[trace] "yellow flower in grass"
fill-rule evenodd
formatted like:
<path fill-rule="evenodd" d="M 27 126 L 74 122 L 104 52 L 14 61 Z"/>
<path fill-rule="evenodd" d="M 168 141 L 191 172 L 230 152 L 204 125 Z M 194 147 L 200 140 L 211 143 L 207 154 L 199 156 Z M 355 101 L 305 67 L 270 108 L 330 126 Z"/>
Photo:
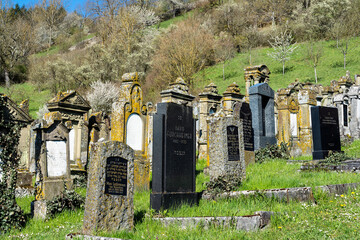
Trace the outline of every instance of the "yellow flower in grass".
<path fill-rule="evenodd" d="M 282 226 L 278 226 L 278 229 L 282 229 Z"/>
<path fill-rule="evenodd" d="M 343 198 L 345 196 L 343 194 L 339 196 Z"/>
<path fill-rule="evenodd" d="M 351 192 L 351 194 L 355 194 L 355 192 Z"/>

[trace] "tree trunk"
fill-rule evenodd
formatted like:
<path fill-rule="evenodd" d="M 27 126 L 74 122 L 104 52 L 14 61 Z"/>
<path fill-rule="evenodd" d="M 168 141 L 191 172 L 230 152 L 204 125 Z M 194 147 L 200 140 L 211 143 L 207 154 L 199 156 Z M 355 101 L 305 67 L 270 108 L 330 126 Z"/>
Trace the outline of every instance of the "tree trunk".
<path fill-rule="evenodd" d="M 10 88 L 10 80 L 9 73 L 6 69 L 5 71 L 4 69 L 5 81 L 6 88 Z"/>
<path fill-rule="evenodd" d="M 316 66 L 314 66 L 314 69 L 315 79 L 316 85 L 318 83 L 317 76 Z"/>
<path fill-rule="evenodd" d="M 223 81 L 225 81 L 225 60 L 223 63 Z"/>
<path fill-rule="evenodd" d="M 252 64 L 252 59 L 251 52 L 252 48 L 250 46 L 249 51 L 249 61 L 250 67 Z"/>
<path fill-rule="evenodd" d="M 283 76 L 285 72 L 285 62 L 283 62 Z"/>
<path fill-rule="evenodd" d="M 342 54 L 344 55 L 344 69 L 346 69 L 346 53 Z"/>

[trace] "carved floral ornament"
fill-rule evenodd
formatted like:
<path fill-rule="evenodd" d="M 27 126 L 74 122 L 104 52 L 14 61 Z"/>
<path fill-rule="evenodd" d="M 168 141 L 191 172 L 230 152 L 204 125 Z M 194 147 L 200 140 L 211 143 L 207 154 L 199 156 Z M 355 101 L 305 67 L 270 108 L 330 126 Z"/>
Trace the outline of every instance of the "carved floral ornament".
<path fill-rule="evenodd" d="M 297 113 L 299 110 L 299 104 L 297 99 L 296 96 L 291 96 L 289 99 L 288 104 L 288 108 L 291 113 Z"/>
<path fill-rule="evenodd" d="M 147 106 L 144 104 L 142 104 L 142 91 L 139 85 L 135 84 L 132 88 L 130 96 L 130 101 L 125 104 L 125 111 L 129 113 L 134 113 L 132 112 L 140 113 L 144 115 L 146 115 L 148 110 Z"/>

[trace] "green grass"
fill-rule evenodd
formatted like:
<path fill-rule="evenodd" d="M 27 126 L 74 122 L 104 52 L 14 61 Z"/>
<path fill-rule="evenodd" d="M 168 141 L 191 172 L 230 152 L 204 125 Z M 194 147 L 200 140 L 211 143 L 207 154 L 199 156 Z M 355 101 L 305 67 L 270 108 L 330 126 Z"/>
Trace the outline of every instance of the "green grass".
<path fill-rule="evenodd" d="M 152 220 L 149 216 L 154 216 L 154 212 L 150 210 L 150 191 L 136 192 L 134 196 L 135 227 L 133 231 L 109 232 L 100 232 L 96 235 L 129 239 L 270 239 L 308 239 L 329 238 L 352 239 L 359 238 L 360 218 L 360 190 L 340 196 L 329 196 L 319 191 L 315 191 L 314 194 L 317 204 L 292 202 L 288 203 L 278 201 L 274 199 L 265 199 L 260 196 L 242 197 L 235 199 L 223 199 L 215 201 L 209 201 L 201 200 L 198 206 L 192 206 L 184 205 L 177 209 L 171 209 L 161 212 L 159 215 L 173 217 L 209 216 L 237 216 L 250 215 L 257 211 L 272 211 L 282 213 L 273 217 L 270 226 L 264 230 L 253 232 L 245 232 L 232 229 L 224 229 L 212 226 L 208 229 L 199 228 L 184 230 L 176 225 L 165 227 Z M 287 164 L 285 160 L 278 159 L 248 166 L 246 179 L 238 190 L 246 190 L 310 186 L 354 182 L 360 182 L 360 174 L 328 172 L 323 171 L 303 172 L 298 171 L 300 164 Z M 84 211 L 80 209 L 76 211 L 66 211 L 47 221 L 31 219 L 29 215 L 30 211 L 30 203 L 34 197 L 16 199 L 28 218 L 26 226 L 20 231 L 15 229 L 0 239 L 63 239 L 66 234 L 81 232 Z M 197 191 L 202 190 L 204 182 L 208 181 L 208 176 L 203 176 L 203 170 L 206 165 L 206 160 L 199 160 L 197 164 Z M 75 190 L 82 195 L 85 195 L 85 188 L 80 188 Z"/>
<path fill-rule="evenodd" d="M 295 51 L 290 60 L 285 64 L 286 68 L 285 75 L 282 74 L 282 64 L 274 60 L 266 54 L 273 50 L 270 48 L 259 48 L 252 50 L 252 65 L 256 65 L 263 64 L 267 65 L 271 72 L 269 85 L 275 90 L 286 87 L 297 79 L 301 82 L 308 82 L 315 83 L 314 71 L 312 66 L 306 61 L 307 47 L 307 43 L 300 43 Z M 350 40 L 349 52 L 347 55 L 347 62 L 346 69 L 343 68 L 343 56 L 340 50 L 336 48 L 336 41 L 320 41 L 319 43 L 323 48 L 323 55 L 317 68 L 318 78 L 318 83 L 324 85 L 330 85 L 331 80 L 338 80 L 341 76 L 345 76 L 346 70 L 349 70 L 353 79 L 354 74 L 360 73 L 360 47 L 360 38 L 354 38 Z M 218 87 L 221 94 L 226 90 L 227 86 L 234 82 L 239 85 L 243 94 L 245 93 L 244 69 L 249 65 L 249 53 L 241 53 L 229 61 L 225 69 L 225 74 L 226 78 L 223 82 L 222 67 L 222 63 L 209 67 L 195 75 L 195 87 L 202 90 L 209 82 L 214 82 Z"/>
<path fill-rule="evenodd" d="M 343 146 L 342 149 L 346 154 L 347 156 L 351 157 L 360 158 L 360 139 L 356 140 L 354 140 L 351 144 L 347 146 Z"/>
<path fill-rule="evenodd" d="M 158 26 L 160 28 L 167 28 L 171 25 L 175 24 L 186 19 L 192 15 L 193 14 L 192 12 L 188 12 L 184 14 L 168 20 L 160 22 Z"/>
<path fill-rule="evenodd" d="M 50 90 L 46 90 L 40 91 L 36 88 L 36 86 L 30 83 L 24 83 L 20 84 L 13 84 L 9 89 L 3 88 L 5 87 L 0 87 L 0 92 L 5 94 L 9 96 L 12 100 L 19 104 L 22 100 L 29 99 L 29 112 L 32 118 L 36 119 L 37 117 L 36 112 L 38 111 L 39 107 L 42 107 L 45 103 L 51 99 L 51 97 Z"/>

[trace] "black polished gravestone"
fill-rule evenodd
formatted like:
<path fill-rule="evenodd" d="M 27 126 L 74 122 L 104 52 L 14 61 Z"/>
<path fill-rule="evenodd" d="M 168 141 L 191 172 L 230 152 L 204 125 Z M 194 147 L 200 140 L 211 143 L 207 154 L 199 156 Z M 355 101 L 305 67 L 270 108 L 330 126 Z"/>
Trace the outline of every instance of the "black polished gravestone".
<path fill-rule="evenodd" d="M 337 108 L 329 107 L 316 106 L 311 108 L 312 133 L 313 135 L 313 160 L 325 159 L 328 155 L 330 151 L 337 152 L 341 152 L 340 136 L 339 125 L 338 110 Z"/>
<path fill-rule="evenodd" d="M 192 107 L 180 105 L 175 103 L 157 103 L 157 111 L 154 115 L 153 126 L 153 152 L 152 193 L 150 199 L 150 204 L 152 208 L 158 211 L 162 209 L 166 209 L 179 206 L 181 203 L 194 204 L 198 204 L 198 195 L 195 191 L 195 140 L 195 121 L 193 117 Z"/>
<path fill-rule="evenodd" d="M 243 129 L 244 145 L 245 151 L 254 151 L 254 131 L 252 125 L 252 116 L 250 106 L 248 103 L 244 102 L 241 104 L 240 111 L 240 119 L 242 120 L 243 124 Z"/>

